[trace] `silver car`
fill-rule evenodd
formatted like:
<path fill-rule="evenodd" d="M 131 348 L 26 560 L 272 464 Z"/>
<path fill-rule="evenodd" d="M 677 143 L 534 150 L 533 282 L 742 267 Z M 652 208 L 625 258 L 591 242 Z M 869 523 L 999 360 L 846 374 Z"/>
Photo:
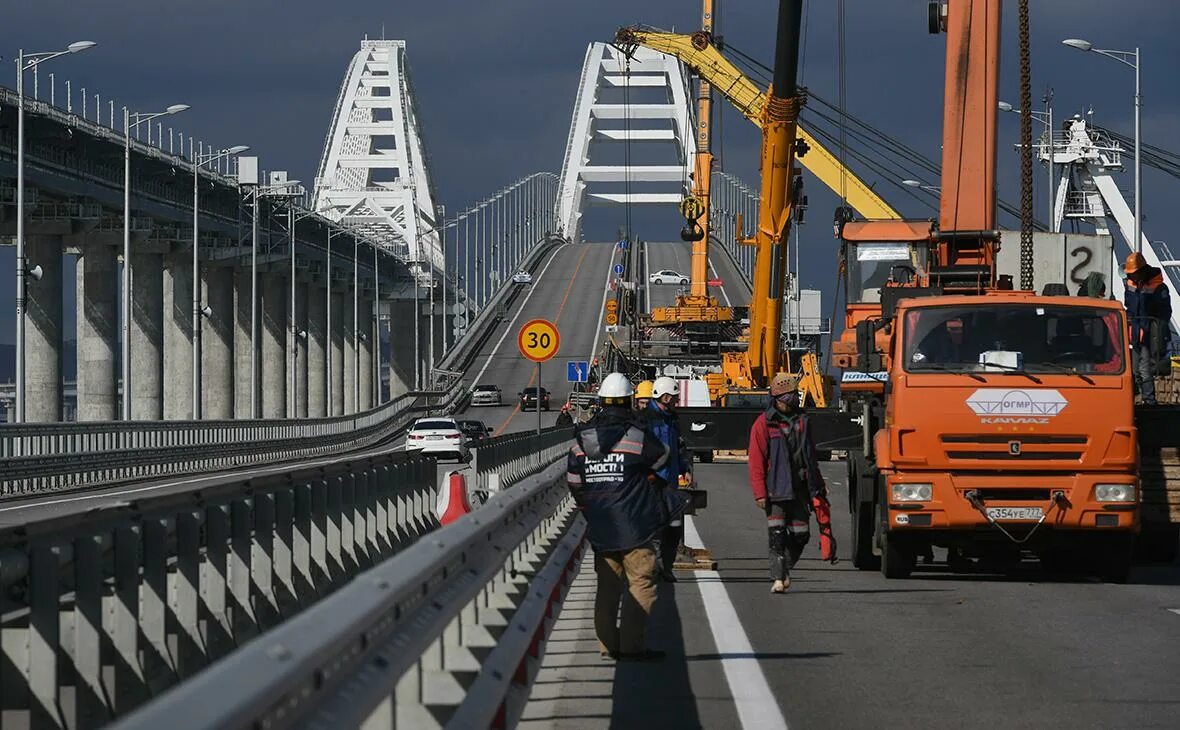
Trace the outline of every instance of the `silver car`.
<path fill-rule="evenodd" d="M 496 385 L 476 385 L 473 389 L 471 400 L 471 406 L 498 406 L 502 405 L 502 393 L 500 387 Z"/>

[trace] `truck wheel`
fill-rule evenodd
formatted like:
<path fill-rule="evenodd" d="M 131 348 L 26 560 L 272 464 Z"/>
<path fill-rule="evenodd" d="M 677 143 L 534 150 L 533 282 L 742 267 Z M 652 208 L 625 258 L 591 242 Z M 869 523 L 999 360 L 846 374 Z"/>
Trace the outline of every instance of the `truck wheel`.
<path fill-rule="evenodd" d="M 1097 546 L 1096 559 L 1096 567 L 1098 575 L 1104 582 L 1121 584 L 1127 582 L 1133 561 L 1134 547 L 1134 541 L 1133 536 L 1116 535 L 1113 539 L 1101 541 Z"/>
<path fill-rule="evenodd" d="M 892 536 L 887 532 L 882 535 L 881 573 L 888 579 L 902 579 L 910 576 L 914 567 L 915 555 L 910 545 L 896 535 Z"/>
<path fill-rule="evenodd" d="M 880 568 L 880 557 L 873 554 L 874 523 L 873 516 L 873 507 L 871 503 L 859 503 L 852 514 L 853 525 L 852 534 L 852 561 L 855 567 L 861 570 L 876 570 Z"/>

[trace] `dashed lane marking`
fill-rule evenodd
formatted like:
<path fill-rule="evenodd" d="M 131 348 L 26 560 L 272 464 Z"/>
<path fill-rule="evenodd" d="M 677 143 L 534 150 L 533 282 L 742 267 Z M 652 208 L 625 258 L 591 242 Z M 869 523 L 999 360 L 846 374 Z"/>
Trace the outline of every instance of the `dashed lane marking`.
<path fill-rule="evenodd" d="M 1166 610 L 1175 614 L 1180 615 L 1180 608 L 1168 608 Z"/>
<path fill-rule="evenodd" d="M 696 584 L 705 607 L 713 638 L 741 725 L 745 730 L 786 730 L 787 723 L 772 692 L 748 637 L 742 627 L 735 608 L 717 571 L 698 571 Z M 690 515 L 684 518 L 685 545 L 705 546 Z"/>

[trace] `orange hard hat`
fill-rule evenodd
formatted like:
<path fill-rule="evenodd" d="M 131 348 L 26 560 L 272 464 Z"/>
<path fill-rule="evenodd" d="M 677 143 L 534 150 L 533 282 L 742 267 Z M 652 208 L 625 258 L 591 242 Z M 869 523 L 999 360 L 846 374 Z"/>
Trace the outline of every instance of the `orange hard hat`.
<path fill-rule="evenodd" d="M 1147 262 L 1141 253 L 1137 252 L 1133 252 L 1127 256 L 1124 267 L 1125 273 L 1129 275 L 1134 273 L 1147 266 Z"/>
<path fill-rule="evenodd" d="M 798 375 L 786 373 L 778 373 L 771 382 L 770 387 L 770 395 L 775 397 L 793 392 L 797 392 L 800 379 Z"/>

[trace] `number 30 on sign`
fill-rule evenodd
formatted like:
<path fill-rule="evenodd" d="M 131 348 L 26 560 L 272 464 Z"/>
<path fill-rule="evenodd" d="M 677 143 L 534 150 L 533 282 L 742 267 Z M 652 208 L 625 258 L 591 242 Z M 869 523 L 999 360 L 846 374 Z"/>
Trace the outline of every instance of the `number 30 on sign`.
<path fill-rule="evenodd" d="M 534 319 L 524 324 L 518 333 L 518 348 L 524 357 L 535 362 L 544 362 L 549 360 L 557 354 L 560 344 L 560 335 L 555 325 L 545 319 Z"/>

